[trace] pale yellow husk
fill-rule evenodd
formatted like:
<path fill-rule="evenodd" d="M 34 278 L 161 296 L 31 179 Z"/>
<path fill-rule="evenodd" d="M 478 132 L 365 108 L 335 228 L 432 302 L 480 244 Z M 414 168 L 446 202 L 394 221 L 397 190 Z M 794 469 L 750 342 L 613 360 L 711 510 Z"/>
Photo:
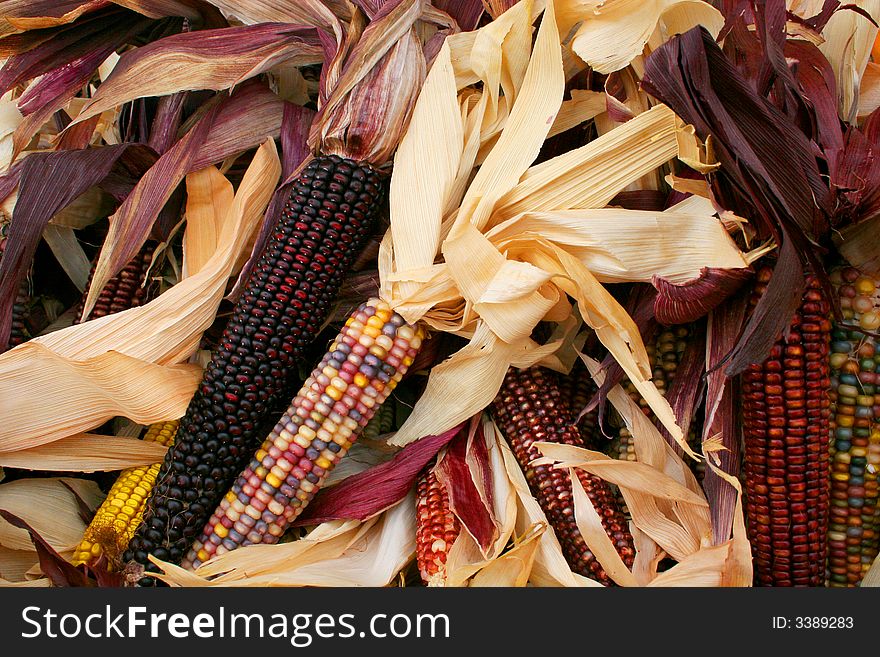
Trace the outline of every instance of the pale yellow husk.
<path fill-rule="evenodd" d="M 0 466 L 37 470 L 79 472 L 112 471 L 151 464 L 162 460 L 166 451 L 166 447 L 154 442 L 147 442 L 135 438 L 82 433 L 31 448 L 0 452 Z"/>
<path fill-rule="evenodd" d="M 273 140 L 267 140 L 257 151 L 233 199 L 228 192 L 228 182 L 213 169 L 191 174 L 192 189 L 202 188 L 188 200 L 187 210 L 198 237 L 185 239 L 189 276 L 146 305 L 56 331 L 36 339 L 0 355 L 0 414 L 5 420 L 0 426 L 0 452 L 27 449 L 84 432 L 113 417 L 125 416 L 143 425 L 182 416 L 201 375 L 198 366 L 183 364 L 196 350 L 203 331 L 212 324 L 230 276 L 234 275 L 236 262 L 244 258 L 280 175 L 280 164 Z"/>
<path fill-rule="evenodd" d="M 193 572 L 155 560 L 166 572 L 158 578 L 172 585 L 199 586 L 389 586 L 415 553 L 415 499 L 413 490 L 405 498 L 379 516 L 361 523 L 357 521 L 332 521 L 319 526 L 305 538 L 287 544 L 246 546 L 212 559 Z M 205 577 L 220 574 L 210 582 Z"/>
<path fill-rule="evenodd" d="M 24 520 L 54 549 L 65 558 L 71 557 L 87 525 L 80 517 L 77 495 L 92 512 L 99 506 L 105 496 L 95 482 L 71 478 L 36 478 L 17 480 L 0 485 L 0 508 Z M 0 518 L 0 577 L 4 586 L 14 583 L 20 584 L 30 579 L 30 584 L 36 586 L 48 585 L 46 581 L 37 579 L 39 570 L 37 553 L 27 531 L 10 525 L 5 519 Z"/>
<path fill-rule="evenodd" d="M 617 193 L 652 176 L 678 155 L 703 167 L 716 167 L 707 150 L 667 107 L 659 104 L 612 128 L 587 145 L 535 166 L 534 158 L 563 111 L 564 69 L 561 38 L 579 15 L 585 26 L 596 17 L 580 3 L 561 0 L 547 3 L 532 49 L 532 21 L 543 3 L 520 2 L 484 29 L 447 38 L 430 72 L 396 156 L 390 195 L 391 225 L 379 252 L 380 293 L 410 322 L 422 321 L 431 327 L 470 339 L 470 345 L 432 369 L 428 389 L 391 443 L 400 445 L 447 429 L 484 408 L 494 396 L 508 366 L 540 363 L 566 369 L 548 358 L 568 341 L 541 348 L 528 337 L 540 320 L 563 322 L 573 313 L 572 298 L 580 316 L 615 357 L 670 434 L 689 452 L 669 405 L 652 384 L 647 354 L 635 324 L 602 283 L 649 282 L 654 274 L 681 283 L 697 277 L 702 267 L 741 268 L 749 264 L 707 202 L 697 211 L 638 212 L 606 207 Z M 676 25 L 701 20 L 720 30 L 717 12 L 705 3 L 658 2 L 647 40 L 664 11 L 678 6 Z M 598 110 L 595 98 L 587 97 L 584 117 Z M 637 19 L 609 13 L 610 24 Z M 605 42 L 605 50 L 617 53 L 617 45 Z M 608 2 L 603 11 L 620 3 Z"/>
<path fill-rule="evenodd" d="M 837 83 L 840 116 L 845 120 L 855 122 L 859 113 L 860 99 L 860 84 L 870 58 L 871 50 L 878 33 L 878 28 L 865 17 L 853 11 L 844 10 L 835 12 L 821 32 L 825 42 L 818 46 L 828 60 L 834 72 Z M 873 19 L 875 23 L 880 22 L 880 0 L 858 0 L 854 3 L 867 12 Z"/>

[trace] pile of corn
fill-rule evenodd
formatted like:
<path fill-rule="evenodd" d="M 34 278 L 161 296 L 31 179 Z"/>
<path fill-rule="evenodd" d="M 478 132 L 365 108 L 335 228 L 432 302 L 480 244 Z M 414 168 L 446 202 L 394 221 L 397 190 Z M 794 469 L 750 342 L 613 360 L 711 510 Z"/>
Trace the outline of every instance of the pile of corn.
<path fill-rule="evenodd" d="M 401 480 L 378 471 L 388 488 L 408 489 L 379 511 L 369 506 L 386 490 L 361 492 L 369 501 L 355 500 L 376 513 L 326 516 L 367 525 L 408 495 L 411 513 L 407 527 L 408 563 L 397 570 L 401 578 L 425 586 L 444 586 L 456 559 L 498 557 L 520 548 L 522 536 L 547 536 L 535 560 L 554 558 L 566 576 L 614 587 L 655 568 L 662 572 L 674 551 L 637 524 L 639 509 L 627 509 L 623 494 L 655 464 L 638 464 L 637 443 L 622 419 L 623 410 L 607 404 L 584 362 L 573 355 L 581 349 L 602 360 L 613 356 L 634 376 L 642 347 L 632 332 L 638 326 L 657 326 L 645 343 L 652 383 L 662 397 L 671 398 L 688 370 L 702 368 L 692 388 L 697 402 L 686 439 L 693 452 L 702 453 L 704 417 L 709 406 L 707 359 L 700 348 L 713 325 L 706 317 L 738 317 L 740 336 L 755 336 L 768 350 L 741 364 L 736 380 L 729 380 L 724 394 L 735 394 L 735 415 L 725 417 L 726 440 L 743 450 L 727 481 L 742 481 L 742 505 L 756 586 L 858 587 L 880 554 L 880 280 L 848 265 L 822 270 L 841 253 L 832 253 L 827 235 L 820 239 L 805 229 L 788 243 L 762 233 L 763 224 L 748 216 L 749 226 L 738 233 L 725 218 L 737 200 L 721 198 L 730 162 L 713 162 L 711 140 L 722 141 L 722 134 L 699 135 L 697 149 L 707 160 L 687 174 L 689 131 L 680 129 L 686 110 L 673 106 L 648 75 L 650 57 L 669 43 L 667 19 L 659 15 L 628 61 L 597 57 L 590 61 L 574 33 L 616 19 L 614 8 L 627 3 L 599 3 L 581 17 L 584 3 L 522 3 L 529 6 L 503 29 L 470 42 L 466 33 L 498 18 L 494 5 L 510 10 L 517 2 L 472 2 L 479 14 L 468 28 L 455 22 L 466 19 L 468 3 L 299 2 L 312 27 L 291 26 L 274 42 L 272 32 L 285 22 L 261 22 L 262 10 L 241 6 L 242 17 L 227 16 L 229 3 L 191 3 L 193 16 L 151 16 L 120 2 L 71 3 L 80 8 L 63 16 L 27 16 L 26 2 L 14 10 L 24 14 L 10 19 L 0 7 L 0 23 L 15 28 L 0 36 L 5 62 L 0 67 L 1 102 L 18 111 L 0 112 L 0 119 L 32 116 L 33 87 L 86 63 L 86 38 L 106 30 L 104 23 L 133 20 L 126 38 L 102 54 L 121 54 L 109 84 L 103 67 L 88 74 L 21 144 L 26 127 L 2 125 L 15 154 L 0 147 L 0 261 L 8 247 L 7 203 L 21 194 L 29 200 L 14 209 L 23 224 L 33 223 L 26 247 L 7 257 L 7 264 L 23 253 L 34 263 L 15 263 L 23 279 L 17 290 L 5 290 L 1 325 L 9 329 L 9 350 L 43 332 L 68 330 L 56 343 L 51 357 L 74 362 L 83 353 L 89 354 L 71 370 L 101 368 L 89 360 L 94 354 L 70 335 L 128 345 L 141 339 L 125 335 L 118 343 L 98 330 L 102 326 L 147 326 L 104 319 L 121 312 L 123 316 L 161 315 L 155 324 L 181 342 L 159 356 L 106 349 L 171 376 L 193 371 L 192 387 L 177 399 L 180 412 L 144 427 L 128 422 L 127 429 L 138 454 L 151 453 L 138 439 L 166 448 L 160 462 L 122 469 L 119 461 L 99 487 L 106 496 L 89 519 L 80 543 L 64 556 L 88 575 L 122 574 L 128 585 L 155 586 L 171 576 L 153 561 L 160 560 L 179 566 L 174 572 L 192 578 L 207 562 L 247 546 L 287 543 L 312 531 L 308 509 L 321 508 L 346 466 L 338 466 L 351 451 L 374 450 L 368 476 L 402 455 Z M 609 229 L 589 243 L 586 228 L 563 224 L 568 212 L 616 209 L 650 213 L 649 222 L 671 209 L 664 203 L 684 189 L 710 189 L 715 205 L 707 212 L 689 203 L 706 199 L 690 193 L 676 226 L 711 224 L 716 233 L 698 233 L 712 244 L 698 253 L 714 264 L 716 244 L 732 245 L 719 275 L 707 266 L 686 286 L 673 256 L 667 264 L 643 259 L 660 272 L 646 272 L 619 255 L 633 244 L 601 252 L 615 237 Z M 167 94 L 132 98 L 85 118 L 89 107 L 103 103 L 134 60 L 167 47 L 172 56 L 182 40 L 206 59 L 199 31 L 218 30 L 234 39 L 264 34 L 264 61 L 250 63 L 246 77 L 220 85 L 230 62 L 192 64 L 199 73 L 212 69 L 199 83 L 168 84 Z M 398 197 L 409 194 L 408 200 L 424 200 L 405 186 L 394 187 L 400 154 L 416 144 L 419 159 L 429 138 L 404 141 L 412 117 L 433 112 L 416 104 L 421 90 L 449 100 L 437 125 L 462 151 L 450 155 L 442 191 L 427 187 L 416 191 L 443 197 L 435 226 L 426 227 L 426 261 L 401 267 L 396 258 L 420 260 L 424 244 L 402 249 L 395 231 L 420 242 L 394 215 L 421 216 Z M 104 175 L 84 188 L 101 193 L 85 221 L 72 201 L 89 201 L 82 189 L 42 224 L 27 215 L 35 201 L 33 171 L 14 162 L 24 153 L 35 163 L 37 156 L 137 146 L 116 157 Z M 448 441 L 429 454 L 418 452 L 439 435 L 422 435 L 399 451 L 391 436 L 402 428 L 423 393 L 442 400 L 474 428 L 467 445 L 486 445 L 492 456 L 480 461 L 474 449 L 448 469 L 443 464 Z M 610 131 L 645 120 L 655 144 L 669 137 L 667 158 L 650 155 L 651 164 L 605 196 L 589 197 L 571 179 L 594 185 L 584 172 L 615 156 Z M 797 307 L 783 331 L 745 330 L 777 272 L 766 263 L 782 248 L 805 249 L 804 243 L 830 251 L 797 253 L 805 269 L 802 295 L 792 287 L 790 302 Z M 215 277 L 217 303 L 181 339 L 162 304 L 152 305 L 165 281 L 215 290 L 203 281 Z M 538 105 L 541 93 L 521 93 L 543 67 L 555 67 L 559 103 L 546 130 L 531 144 L 532 135 L 519 134 L 524 113 L 521 97 Z M 483 288 L 460 272 L 452 273 L 455 247 L 470 237 L 504 261 Z M 29 317 L 38 304 L 34 280 L 46 279 L 60 266 L 71 278 L 65 282 L 65 318 L 38 326 Z M 674 428 L 662 400 L 624 376 L 619 385 L 666 438 Z M 499 144 L 528 142 L 532 157 L 509 182 L 492 168 Z M 428 340 L 442 334 L 462 371 L 494 386 L 463 385 L 450 398 L 449 388 L 460 385 L 441 379 L 449 362 Z M 122 424 L 128 406 L 77 429 L 77 440 L 105 438 Z M 656 294 L 655 317 L 625 317 L 624 305 L 617 296 L 645 290 Z M 689 305 L 691 297 L 701 297 L 687 319 L 659 313 L 663 282 L 683 295 L 671 302 Z M 218 213 L 225 201 L 216 193 L 210 199 L 217 207 L 195 208 L 199 185 L 214 176 L 229 206 L 210 221 L 203 214 Z M 599 463 L 554 468 L 543 453 L 583 455 L 579 448 L 605 453 L 591 455 Z M 685 457 L 679 445 L 671 447 L 692 468 L 714 514 L 718 500 L 712 498 L 704 461 Z M 100 289 L 91 290 L 115 247 L 129 255 L 144 244 L 128 263 L 108 261 L 117 273 Z M 667 449 L 670 461 L 652 475 L 686 479 L 693 497 L 703 494 Z M 608 293 L 591 310 L 577 286 L 577 271 Z M 515 309 L 534 322 L 503 337 L 501 313 Z M 755 3 L 747 21 L 730 33 L 741 39 L 760 33 L 757 20 L 765 3 Z M 498 45 L 498 60 L 487 57 L 485 81 L 477 63 L 459 71 L 474 54 Z M 719 27 L 734 19 L 697 0 L 679 17 L 707 9 Z M 266 156 L 265 169 L 252 176 L 265 179 L 263 189 L 248 178 L 258 153 Z M 394 39 L 376 48 L 379 20 L 391 24 Z M 635 554 L 641 538 L 656 542 L 656 558 Z M 18 368 L 17 355 L 42 351 L 29 345 L 2 356 Z M 553 336 L 564 348 L 530 359 Z M 258 110 L 252 115 L 236 105 L 253 92 Z M 502 245 L 506 231 L 522 222 L 531 227 Z M 406 172 L 440 174 L 436 160 Z M 425 84 L 436 60 L 447 77 Z M 84 51 L 75 61 L 65 60 L 64 43 Z M 817 217 L 844 233 L 844 217 Z M 204 143 L 190 153 L 188 140 L 200 128 Z M 58 244 L 76 244 L 69 258 L 57 258 Z M 674 509 L 667 499 L 651 508 L 658 516 Z M 532 51 L 511 55 L 504 44 L 516 42 Z M 253 119 L 264 143 L 240 126 Z M 811 208 L 817 215 L 832 213 L 833 202 Z M 476 535 L 504 538 L 490 549 Z M 574 507 L 582 488 L 592 507 Z M 94 386 L 112 397 L 115 381 Z M 880 66 L 880 38 L 869 56 Z M 356 275 L 377 273 L 372 288 Z M 647 485 L 628 498 L 651 498 Z M 815 28 L 819 17 L 790 23 Z M 266 130 L 264 115 L 274 115 L 278 125 Z M 503 291 L 505 275 L 523 275 Z M 745 56 L 741 68 L 763 71 Z M 717 31 L 707 38 L 705 49 L 716 46 Z M 496 196 L 490 183 L 510 184 Z M 43 231 L 62 210 L 75 209 Z M 490 353 L 494 360 L 461 363 Z M 344 550 L 359 551 L 361 535 Z M 517 287 L 541 282 L 521 296 Z M 492 75 L 500 76 L 498 89 L 489 89 Z M 831 168 L 830 158 L 807 157 Z M 48 274 L 37 266 L 47 260 L 53 268 Z M 334 58 L 330 32 L 339 40 Z M 524 529 L 521 513 L 533 514 Z M 819 138 L 805 140 L 821 151 Z M 501 534 L 499 527 L 507 521 L 510 534 Z M 242 229 L 230 240 L 231 224 Z M 747 242 L 765 245 L 748 252 Z M 141 207 L 156 205 L 154 217 Z M 460 482 L 450 472 L 474 479 Z M 522 199 L 539 198 L 534 208 Z"/>

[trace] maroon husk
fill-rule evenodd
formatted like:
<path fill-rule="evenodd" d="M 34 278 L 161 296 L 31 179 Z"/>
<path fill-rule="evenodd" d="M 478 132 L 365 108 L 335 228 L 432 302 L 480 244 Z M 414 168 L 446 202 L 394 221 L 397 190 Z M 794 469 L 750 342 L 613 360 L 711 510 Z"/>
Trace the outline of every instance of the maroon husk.
<path fill-rule="evenodd" d="M 438 435 L 425 437 L 407 445 L 386 462 L 349 477 L 337 485 L 320 491 L 306 509 L 290 526 L 314 525 L 334 519 L 353 519 L 364 520 L 380 513 L 403 499 L 412 487 L 420 471 L 434 458 L 441 448 L 448 444 L 467 424 L 463 423 Z"/>
<path fill-rule="evenodd" d="M 654 313 L 656 320 L 662 324 L 671 325 L 693 322 L 701 318 L 736 291 L 754 275 L 750 268 L 724 269 L 703 267 L 697 277 L 683 283 L 673 283 L 655 274 L 652 278 L 652 284 L 658 293 L 654 302 Z"/>
<path fill-rule="evenodd" d="M 462 31 L 471 31 L 476 28 L 485 9 L 481 0 L 434 0 L 433 5 L 451 16 L 455 20 Z"/>
<path fill-rule="evenodd" d="M 287 181 L 309 154 L 307 141 L 310 127 L 316 115 L 315 111 L 306 107 L 284 102 L 282 122 L 280 134 L 282 154 L 282 179 Z"/>
<path fill-rule="evenodd" d="M 706 338 L 705 321 L 701 319 L 693 323 L 692 330 L 688 336 L 685 349 L 665 396 L 671 407 L 678 425 L 687 437 L 704 384 L 704 377 L 706 366 Z M 658 421 L 656 423 L 660 432 L 680 457 L 687 458 L 682 448 L 671 436 L 666 428 Z"/>
<path fill-rule="evenodd" d="M 718 204 L 750 219 L 760 239 L 774 238 L 779 246 L 779 264 L 785 270 L 784 281 L 773 281 L 769 294 L 762 297 L 728 364 L 727 374 L 732 375 L 764 357 L 780 332 L 788 325 L 804 287 L 803 266 L 808 266 L 822 279 L 820 240 L 827 234 L 832 198 L 817 161 L 818 145 L 800 127 L 819 125 L 810 104 L 802 97 L 792 75 L 776 69 L 787 64 L 780 60 L 780 39 L 784 39 L 784 11 L 780 20 L 779 0 L 756 9 L 757 33 L 763 47 L 763 64 L 738 68 L 726 57 L 707 31 L 700 26 L 662 45 L 648 57 L 643 85 L 648 92 L 665 102 L 687 122 L 693 124 L 701 140 L 712 136 L 715 153 L 723 167 L 709 178 Z M 740 29 L 745 60 L 757 52 Z M 763 86 L 771 98 L 785 108 L 784 112 L 755 91 Z M 754 71 L 758 80 L 748 81 L 741 70 Z M 827 84 L 812 86 L 827 93 Z"/>
<path fill-rule="evenodd" d="M 111 228 L 115 235 L 115 240 L 102 244 L 101 256 L 110 248 L 108 263 L 108 279 L 116 276 L 139 251 L 150 234 L 154 224 L 163 208 L 187 173 L 195 169 L 193 162 L 200 146 L 204 143 L 220 105 L 213 107 L 208 114 L 161 156 L 150 169 L 149 174 L 154 174 L 157 182 L 148 190 L 143 189 L 140 181 L 127 197 L 115 214 L 117 221 Z M 89 313 L 92 307 L 85 307 L 84 312 Z M 124 225 L 119 217 L 126 217 Z"/>
<path fill-rule="evenodd" d="M 125 27 L 112 30 L 100 44 L 78 58 L 48 72 L 26 90 L 18 100 L 18 108 L 24 118 L 14 132 L 14 150 L 16 154 L 22 150 L 46 121 L 80 91 L 94 75 L 100 65 L 109 55 L 147 27 L 152 21 L 143 18 Z"/>
<path fill-rule="evenodd" d="M 493 511 L 492 484 L 488 453 L 482 428 L 481 416 L 471 419 L 471 429 L 467 432 L 462 432 L 449 443 L 444 454 L 439 460 L 434 471 L 437 478 L 445 487 L 449 495 L 450 507 L 467 531 L 475 540 L 483 552 L 487 553 L 498 536 L 498 530 Z M 487 499 L 483 499 L 475 482 L 475 478 L 480 479 L 480 487 L 487 493 Z"/>
<path fill-rule="evenodd" d="M 737 429 L 737 380 L 722 370 L 721 364 L 736 343 L 745 320 L 747 305 L 747 294 L 741 293 L 729 299 L 709 315 L 710 329 L 707 336 L 706 353 L 707 386 L 703 440 L 720 433 L 725 450 L 716 453 L 720 463 L 717 467 L 734 478 L 739 474 L 740 454 L 740 441 Z M 705 470 L 703 486 L 709 501 L 713 532 L 713 543 L 717 545 L 727 540 L 731 535 L 737 491 L 707 466 Z"/>
<path fill-rule="evenodd" d="M 13 526 L 27 531 L 36 550 L 42 572 L 47 576 L 55 587 L 87 587 L 96 585 L 93 581 L 87 577 L 83 571 L 74 566 L 65 559 L 34 529 L 23 519 L 3 509 L 0 509 L 0 517 Z"/>
<path fill-rule="evenodd" d="M 770 352 L 777 338 L 787 326 L 798 306 L 806 285 L 803 267 L 791 239 L 785 239 L 780 248 L 773 278 L 768 284 L 766 291 L 756 306 L 743 331 L 736 346 L 726 356 L 727 362 L 725 372 L 728 376 L 734 376 L 744 371 L 750 364 L 763 361 Z M 786 324 L 780 327 L 780 318 L 786 319 Z M 771 299 L 766 303 L 761 303 L 764 298 Z"/>
<path fill-rule="evenodd" d="M 48 32 L 43 40 L 32 48 L 10 57 L 0 71 L 0 95 L 4 94 L 18 84 L 37 77 L 71 63 L 84 56 L 107 47 L 115 48 L 121 35 L 127 31 L 127 27 L 144 22 L 144 17 L 116 5 L 87 15 L 73 23 Z"/>
<path fill-rule="evenodd" d="M 20 176 L 19 192 L 9 229 L 7 246 L 0 267 L 0 351 L 7 347 L 11 326 L 12 306 L 21 281 L 25 277 L 44 229 L 51 218 L 81 194 L 105 178 L 129 149 L 146 149 L 142 144 L 120 144 L 97 148 L 32 154 L 23 160 L 21 167 L 14 175 Z"/>

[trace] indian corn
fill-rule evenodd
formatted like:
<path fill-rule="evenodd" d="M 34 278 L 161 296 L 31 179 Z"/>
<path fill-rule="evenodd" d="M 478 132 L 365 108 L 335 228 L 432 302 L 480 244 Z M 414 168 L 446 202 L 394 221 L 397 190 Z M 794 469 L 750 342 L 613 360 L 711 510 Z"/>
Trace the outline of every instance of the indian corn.
<path fill-rule="evenodd" d="M 683 357 L 691 330 L 687 324 L 661 327 L 654 339 L 645 344 L 652 366 L 652 379 L 659 392 L 665 396 L 671 385 Z M 622 426 L 612 444 L 611 455 L 622 460 L 635 461 L 636 457 L 633 437 L 626 426 Z M 638 404 L 647 415 L 654 417 L 649 406 L 629 379 L 625 378 L 621 385 L 634 402 Z M 700 433 L 696 427 L 692 426 L 688 436 L 689 445 L 698 452 L 700 448 Z M 703 476 L 704 462 L 691 459 L 686 459 L 699 477 Z"/>
<path fill-rule="evenodd" d="M 562 397 L 555 374 L 538 366 L 520 370 L 511 367 L 506 374 L 503 384 L 491 407 L 493 417 L 523 470 L 531 491 L 543 510 L 561 545 L 563 553 L 573 571 L 610 586 L 612 582 L 586 544 L 575 522 L 571 480 L 567 472 L 547 465 L 531 465 L 541 454 L 533 443 L 545 441 L 583 447 L 583 442 L 574 423 L 575 415 Z M 578 477 L 599 515 L 606 531 L 627 567 L 632 566 L 634 555 L 633 541 L 625 518 L 609 484 L 597 476 L 578 470 Z"/>
<path fill-rule="evenodd" d="M 880 397 L 876 388 L 880 367 L 880 356 L 875 338 L 863 331 L 876 331 L 880 325 L 880 281 L 862 275 L 855 269 L 846 266 L 831 273 L 839 298 L 843 318 L 833 326 L 830 361 L 831 374 L 830 513 L 828 536 L 828 586 L 858 586 L 880 551 L 880 514 L 877 473 L 880 468 Z"/>
<path fill-rule="evenodd" d="M 587 405 L 597 391 L 597 387 L 583 362 L 578 358 L 568 376 L 559 376 L 559 387 L 564 401 L 569 405 L 576 417 Z M 600 449 L 603 441 L 600 440 L 600 433 L 598 419 L 598 407 L 584 414 L 577 423 L 583 442 L 591 449 Z"/>
<path fill-rule="evenodd" d="M 461 531 L 461 526 L 457 517 L 451 510 L 449 496 L 445 486 L 437 477 L 432 463 L 422 471 L 418 478 L 416 494 L 416 548 L 417 566 L 423 582 L 429 586 L 443 586 L 446 580 L 446 566 L 449 550 Z"/>
<path fill-rule="evenodd" d="M 72 562 L 76 565 L 85 563 L 93 564 L 103 555 L 107 560 L 107 566 L 116 566 L 121 555 L 127 547 L 143 513 L 145 501 L 154 483 L 160 467 L 160 462 L 147 466 L 130 468 L 122 472 L 113 485 L 86 530 L 80 543 L 74 551 Z M 175 433 L 178 425 L 177 421 L 155 423 L 148 428 L 142 440 L 169 446 L 173 443 Z"/>
<path fill-rule="evenodd" d="M 86 319 L 94 319 L 113 314 L 130 308 L 139 306 L 148 300 L 148 288 L 144 284 L 155 250 L 155 245 L 148 242 L 124 268 L 102 288 L 93 308 Z M 79 304 L 74 322 L 79 324 L 85 300 L 85 294 Z M 87 290 L 91 283 L 95 268 L 93 264 L 89 277 Z"/>
<path fill-rule="evenodd" d="M 786 334 L 779 338 L 764 363 L 751 365 L 742 375 L 742 415 L 745 452 L 746 510 L 756 583 L 763 586 L 822 586 L 825 578 L 826 539 L 829 515 L 829 466 L 828 441 L 830 424 L 829 371 L 830 307 L 815 277 L 810 277 L 806 291 Z M 771 270 L 765 266 L 758 273 L 751 301 L 755 305 L 770 279 Z"/>
<path fill-rule="evenodd" d="M 373 298 L 354 312 L 279 421 L 217 507 L 183 561 L 183 567 L 195 568 L 208 559 L 245 545 L 277 542 L 288 526 L 303 510 L 321 487 L 326 477 L 355 441 L 363 429 L 403 376 L 421 346 L 423 329 L 408 324 L 383 301 Z"/>
<path fill-rule="evenodd" d="M 286 379 L 324 323 L 345 273 L 372 229 L 381 195 L 381 179 L 374 167 L 331 155 L 314 157 L 302 171 L 239 300 L 183 419 L 174 447 L 167 454 L 141 524 L 124 558 L 153 570 L 147 555 L 178 563 L 259 443 L 259 425 L 278 394 L 283 392 Z M 144 576 L 139 583 L 149 586 L 153 579 Z"/>

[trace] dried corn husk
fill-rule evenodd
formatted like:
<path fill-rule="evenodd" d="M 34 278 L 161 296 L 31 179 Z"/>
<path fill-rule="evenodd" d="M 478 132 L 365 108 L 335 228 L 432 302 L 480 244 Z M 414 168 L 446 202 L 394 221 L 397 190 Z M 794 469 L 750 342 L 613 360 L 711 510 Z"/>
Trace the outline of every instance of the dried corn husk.
<path fill-rule="evenodd" d="M 193 223 L 209 224 L 200 237 L 188 241 L 189 277 L 148 304 L 39 337 L 0 356 L 0 410 L 5 420 L 0 430 L 0 451 L 14 451 L 52 442 L 90 429 L 115 416 L 124 416 L 144 424 L 181 417 L 201 375 L 198 366 L 181 364 L 195 352 L 204 329 L 212 322 L 235 264 L 254 234 L 280 174 L 280 163 L 271 139 L 261 146 L 231 204 L 227 181 L 215 171 L 192 174 L 193 187 L 207 180 L 209 188 L 189 198 Z M 44 399 L 56 399 L 58 406 L 44 404 Z M 28 380 L 29 386 L 20 386 L 22 380 Z"/>
<path fill-rule="evenodd" d="M 392 441 L 397 446 L 450 427 L 490 402 L 509 364 L 539 362 L 565 343 L 564 339 L 542 352 L 529 336 L 539 320 L 565 321 L 573 311 L 567 296 L 575 299 L 580 317 L 595 330 L 671 435 L 688 451 L 668 404 L 651 384 L 646 352 L 632 320 L 601 283 L 648 280 L 654 275 L 686 281 L 698 277 L 701 267 L 744 268 L 749 258 L 739 251 L 711 209 L 704 214 L 649 213 L 603 208 L 616 194 L 674 158 L 686 146 L 686 156 L 693 156 L 693 134 L 685 131 L 669 108 L 661 105 L 644 112 L 583 147 L 538 165 L 531 165 L 561 109 L 564 78 L 561 40 L 555 12 L 571 17 L 571 4 L 548 2 L 532 50 L 530 24 L 539 3 L 522 2 L 476 33 L 450 36 L 434 62 L 396 157 L 391 190 L 391 227 L 382 244 L 379 261 L 381 292 L 407 319 L 470 338 L 469 346 L 432 371 L 427 391 Z M 672 251 L 684 244 L 695 246 L 678 266 Z M 457 392 L 463 384 L 478 392 L 465 400 Z M 482 89 L 466 86 L 481 80 Z"/>

